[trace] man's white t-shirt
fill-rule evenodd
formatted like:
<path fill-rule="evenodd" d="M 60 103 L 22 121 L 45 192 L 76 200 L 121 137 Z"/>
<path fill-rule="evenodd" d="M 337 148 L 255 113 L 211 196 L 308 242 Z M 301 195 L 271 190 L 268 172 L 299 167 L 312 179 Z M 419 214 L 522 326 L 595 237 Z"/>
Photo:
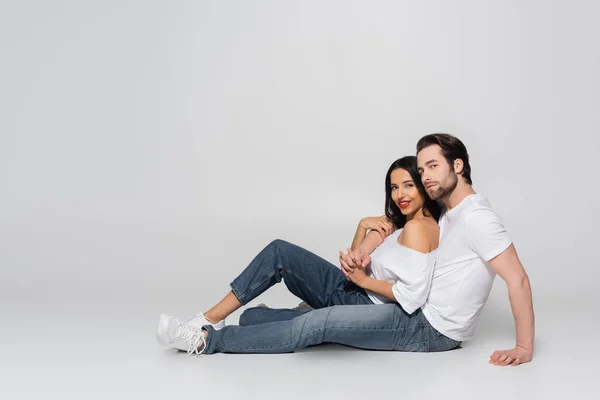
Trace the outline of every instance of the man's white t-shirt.
<path fill-rule="evenodd" d="M 425 304 L 421 308 L 428 321 L 436 330 L 450 338 L 459 341 L 469 340 L 473 337 L 477 321 L 490 292 L 496 274 L 487 263 L 508 248 L 512 242 L 500 218 L 493 210 L 488 200 L 480 194 L 473 194 L 464 198 L 460 204 L 444 213 L 439 220 L 440 232 L 440 240 L 429 295 Z"/>

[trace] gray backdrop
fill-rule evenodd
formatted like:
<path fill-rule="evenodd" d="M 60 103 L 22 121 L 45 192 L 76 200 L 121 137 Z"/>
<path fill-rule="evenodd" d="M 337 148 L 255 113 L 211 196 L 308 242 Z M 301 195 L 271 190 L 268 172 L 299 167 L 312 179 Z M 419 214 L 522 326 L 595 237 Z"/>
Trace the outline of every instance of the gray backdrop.
<path fill-rule="evenodd" d="M 587 390 L 596 346 L 599 265 L 596 258 L 600 105 L 599 3 L 594 1 L 42 1 L 0 1 L 0 306 L 3 317 L 0 350 L 1 392 L 15 397 L 42 396 L 170 395 L 220 389 L 221 395 L 270 396 L 412 395 L 416 396 L 533 396 L 541 398 Z M 273 238 L 290 240 L 336 263 L 337 251 L 349 246 L 360 217 L 383 214 L 385 172 L 395 159 L 414 152 L 417 139 L 430 132 L 450 132 L 461 138 L 470 152 L 475 190 L 488 196 L 504 220 L 532 281 L 537 322 L 537 345 L 534 363 L 508 370 L 486 365 L 493 350 L 514 346 L 514 329 L 504 283 L 498 278 L 479 326 L 477 338 L 459 351 L 433 355 L 366 352 L 331 345 L 283 356 L 217 356 L 194 360 L 158 347 L 153 336 L 160 312 L 184 316 L 206 309 L 226 294 L 230 280 Z M 280 285 L 257 300 L 290 307 L 298 301 Z M 373 386 L 359 385 L 350 372 Z"/>

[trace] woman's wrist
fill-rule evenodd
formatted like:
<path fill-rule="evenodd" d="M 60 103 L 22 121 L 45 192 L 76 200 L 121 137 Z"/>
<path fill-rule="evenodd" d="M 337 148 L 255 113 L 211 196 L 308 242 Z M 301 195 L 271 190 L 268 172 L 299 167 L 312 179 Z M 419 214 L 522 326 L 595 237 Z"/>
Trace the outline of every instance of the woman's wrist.
<path fill-rule="evenodd" d="M 369 283 L 371 279 L 374 279 L 366 274 L 362 279 L 356 282 L 357 286 L 361 287 L 363 289 L 367 289 L 367 286 L 369 286 Z"/>

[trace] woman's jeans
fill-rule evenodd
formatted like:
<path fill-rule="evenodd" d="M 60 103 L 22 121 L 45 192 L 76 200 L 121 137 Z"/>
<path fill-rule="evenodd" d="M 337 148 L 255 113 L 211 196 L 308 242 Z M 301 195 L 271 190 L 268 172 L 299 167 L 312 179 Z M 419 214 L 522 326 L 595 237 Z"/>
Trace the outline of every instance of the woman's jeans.
<path fill-rule="evenodd" d="M 269 288 L 283 279 L 289 291 L 304 301 L 313 308 L 321 308 L 338 305 L 373 304 L 365 290 L 348 281 L 341 270 L 320 257 L 300 247 L 282 240 L 275 240 L 265 247 L 239 276 L 231 283 L 231 287 L 238 300 L 244 305 L 251 301 Z"/>
<path fill-rule="evenodd" d="M 409 316 L 397 303 L 373 304 L 365 291 L 347 280 L 341 270 L 325 260 L 302 248 L 281 240 L 275 240 L 262 250 L 249 265 L 231 284 L 232 290 L 242 304 L 246 304 L 282 279 L 290 291 L 316 310 L 271 309 L 264 307 L 249 308 L 241 315 L 239 326 L 227 326 L 217 331 L 210 325 L 203 327 L 208 331 L 205 354 L 210 354 L 218 352 L 237 353 L 278 353 L 289 352 L 325 342 L 337 343 L 365 349 L 415 351 L 442 351 L 457 347 L 460 343 L 444 336 L 432 328 L 419 309 Z"/>

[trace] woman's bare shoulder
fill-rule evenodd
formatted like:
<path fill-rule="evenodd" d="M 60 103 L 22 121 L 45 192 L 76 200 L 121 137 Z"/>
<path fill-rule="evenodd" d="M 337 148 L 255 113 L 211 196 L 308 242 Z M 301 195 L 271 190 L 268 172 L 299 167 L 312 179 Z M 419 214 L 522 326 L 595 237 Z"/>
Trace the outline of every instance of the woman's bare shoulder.
<path fill-rule="evenodd" d="M 438 246 L 439 236 L 439 228 L 435 220 L 431 218 L 426 218 L 422 219 L 413 219 L 405 224 L 399 243 L 407 247 L 411 248 L 420 252 L 425 253 L 435 250 Z"/>

